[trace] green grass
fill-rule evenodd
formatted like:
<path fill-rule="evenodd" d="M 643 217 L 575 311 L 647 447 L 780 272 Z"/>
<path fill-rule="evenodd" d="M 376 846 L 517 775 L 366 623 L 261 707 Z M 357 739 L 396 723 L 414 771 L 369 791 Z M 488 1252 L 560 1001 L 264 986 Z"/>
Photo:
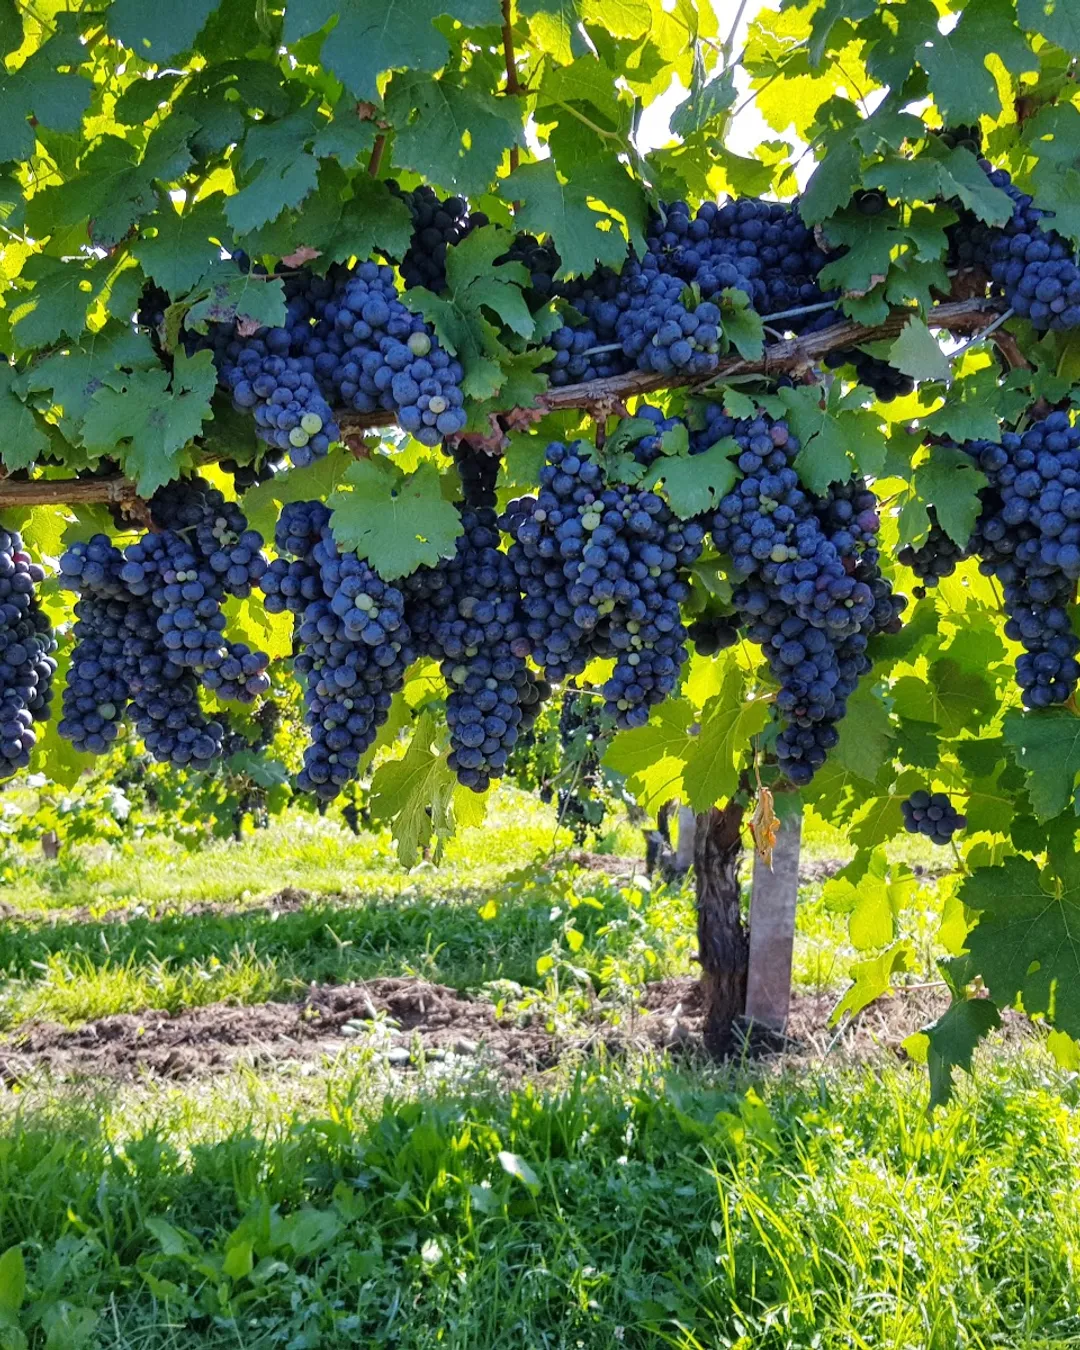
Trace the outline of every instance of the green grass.
<path fill-rule="evenodd" d="M 990 1045 L 948 1108 L 928 1114 L 925 1072 L 880 1053 L 868 1066 L 806 1056 L 784 1068 L 721 1068 L 691 1059 L 575 1052 L 553 1071 L 510 1087 L 482 1055 L 427 1062 L 403 1074 L 388 1067 L 384 1028 L 376 1022 L 333 1059 L 263 1062 L 175 1085 L 147 1078 L 106 1090 L 76 1083 L 0 1090 L 0 1350 L 297 1350 L 354 1345 L 413 1350 L 663 1350 L 1058 1350 L 1080 1344 L 1080 1092 L 1034 1042 Z M 355 839 L 330 822 L 292 816 L 277 829 L 187 855 L 150 838 L 125 852 L 88 848 L 56 863 L 24 858 L 3 895 L 24 917 L 0 926 L 0 1027 L 48 1017 L 75 1024 L 113 1012 L 298 997 L 306 983 L 414 973 L 467 990 L 532 985 L 551 1014 L 553 980 L 586 981 L 618 1002 L 651 978 L 695 970 L 692 892 L 575 870 L 519 870 L 559 840 L 551 812 L 517 793 L 502 792 L 486 825 L 454 842 L 443 867 L 401 871 L 384 836 Z M 842 986 L 851 955 L 843 916 L 829 910 L 816 883 L 800 896 L 796 982 L 819 992 Z M 931 966 L 938 889 L 931 881 L 914 893 L 902 921 Z M 843 841 L 811 821 L 806 854 L 842 858 Z M 262 903 L 288 884 L 310 892 L 300 907 Z M 572 1034 L 581 1008 L 566 994 L 555 1013 Z"/>
<path fill-rule="evenodd" d="M 11 1114 L 0 1144 L 0 1233 L 23 1248 L 29 1285 L 21 1323 L 37 1346 L 54 1320 L 93 1327 L 93 1344 L 110 1347 L 336 1345 L 415 1347 L 739 1347 L 743 1350 L 1043 1348 L 1080 1345 L 1080 1141 L 1076 1091 L 1038 1063 L 983 1064 L 977 1085 L 930 1119 L 921 1078 L 909 1070 L 814 1072 L 769 1079 L 655 1062 L 571 1065 L 550 1084 L 499 1093 L 478 1080 L 447 1087 L 422 1079 L 412 1092 L 387 1087 L 363 1052 L 295 1085 L 234 1075 L 200 1091 L 143 1090 L 118 1101 L 59 1105 Z"/>

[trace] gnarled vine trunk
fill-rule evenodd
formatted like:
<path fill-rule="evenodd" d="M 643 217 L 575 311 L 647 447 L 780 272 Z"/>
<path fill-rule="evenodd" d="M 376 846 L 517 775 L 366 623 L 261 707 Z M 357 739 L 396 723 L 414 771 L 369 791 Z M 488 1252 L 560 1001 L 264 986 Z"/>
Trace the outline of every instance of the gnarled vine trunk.
<path fill-rule="evenodd" d="M 720 1057 L 732 1052 L 735 1021 L 744 1015 L 750 942 L 742 917 L 738 871 L 742 850 L 741 828 L 744 806 L 733 800 L 698 817 L 694 859 L 697 897 L 699 950 L 705 1007 L 703 1040 L 708 1053 Z"/>

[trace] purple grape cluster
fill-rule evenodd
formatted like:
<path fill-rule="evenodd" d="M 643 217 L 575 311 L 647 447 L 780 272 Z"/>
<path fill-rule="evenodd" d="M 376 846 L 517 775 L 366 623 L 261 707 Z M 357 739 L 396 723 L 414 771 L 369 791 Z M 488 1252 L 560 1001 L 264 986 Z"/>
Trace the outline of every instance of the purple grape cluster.
<path fill-rule="evenodd" d="M 699 557 L 705 532 L 697 522 L 680 523 L 658 494 L 608 482 L 589 445 L 579 442 L 548 445 L 538 495 L 511 501 L 501 523 L 513 541 L 508 554 L 519 579 L 526 619 L 524 644 L 552 682 L 582 673 L 592 656 L 615 657 L 615 668 L 604 688 L 605 710 L 622 728 L 645 725 L 650 709 L 673 692 L 688 654 L 679 610 L 690 594 L 684 571 Z"/>
<path fill-rule="evenodd" d="M 422 185 L 408 192 L 402 190 L 395 180 L 387 180 L 387 188 L 408 206 L 412 217 L 413 231 L 408 249 L 400 261 L 400 269 L 406 289 L 421 286 L 438 293 L 446 288 L 446 259 L 448 249 L 459 243 L 473 230 L 489 223 L 484 212 L 470 212 L 468 201 L 458 195 L 442 199 L 428 186 Z"/>
<path fill-rule="evenodd" d="M 305 718 L 311 737 L 297 781 L 298 789 L 331 802 L 356 775 L 362 755 L 370 748 L 415 655 L 401 590 L 384 582 L 356 553 L 341 554 L 329 528 L 329 511 L 315 501 L 287 505 L 279 521 L 274 540 L 281 555 L 260 578 L 270 608 L 277 612 L 286 609 L 297 615 L 295 668 L 304 679 Z"/>
<path fill-rule="evenodd" d="M 45 579 L 45 570 L 31 559 L 18 532 L 0 528 L 0 781 L 28 765 L 36 739 L 34 723 L 47 717 L 51 703 L 56 643 L 47 617 L 41 609 L 34 589 Z"/>
<path fill-rule="evenodd" d="M 775 746 L 780 766 L 795 785 L 807 785 L 838 738 L 836 725 L 846 713 L 846 701 L 871 665 L 866 653 L 868 639 L 876 631 L 895 631 L 903 604 L 880 573 L 876 499 L 860 480 L 836 485 L 823 499 L 803 489 L 793 466 L 800 446 L 785 422 L 764 416 L 736 421 L 715 404 L 706 406 L 703 426 L 692 438 L 692 451 L 704 449 L 722 437 L 733 437 L 742 449 L 737 464 L 743 475 L 736 488 L 720 500 L 710 524 L 716 550 L 729 555 L 742 580 L 732 595 L 739 625 L 763 649 L 780 687 L 775 702 L 783 723 Z"/>
<path fill-rule="evenodd" d="M 151 756 L 179 767 L 205 769 L 222 756 L 226 729 L 222 721 L 206 717 L 198 701 L 198 683 L 193 670 L 177 662 L 162 646 L 157 609 L 148 595 L 135 595 L 122 579 L 125 558 L 105 535 L 72 545 L 60 559 L 61 581 L 77 594 L 75 640 L 58 731 L 78 748 L 100 754 L 116 737 L 125 712 L 130 715 Z"/>
<path fill-rule="evenodd" d="M 964 815 L 956 811 L 947 795 L 943 793 L 931 793 L 921 788 L 912 793 L 909 798 L 900 804 L 906 832 L 923 835 L 936 845 L 949 845 L 954 834 L 966 828 L 967 821 Z"/>
<path fill-rule="evenodd" d="M 544 694 L 525 662 L 530 646 L 524 634 L 518 579 L 510 559 L 499 549 L 500 537 L 497 515 L 491 507 L 464 505 L 460 508 L 462 528 L 453 556 L 435 567 L 422 569 L 404 580 L 409 621 L 421 651 L 439 660 L 448 691 L 447 712 L 451 748 L 448 762 L 463 785 L 481 793 L 506 770 L 508 757 L 519 736 L 532 726 Z"/>

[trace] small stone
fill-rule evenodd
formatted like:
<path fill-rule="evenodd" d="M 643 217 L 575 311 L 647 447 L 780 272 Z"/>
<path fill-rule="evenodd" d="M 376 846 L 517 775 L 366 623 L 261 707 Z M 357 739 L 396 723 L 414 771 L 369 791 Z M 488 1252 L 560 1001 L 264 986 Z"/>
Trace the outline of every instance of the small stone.
<path fill-rule="evenodd" d="M 477 1043 L 466 1038 L 460 1038 L 454 1041 L 453 1048 L 454 1052 L 461 1055 L 474 1055 L 478 1049 Z"/>
<path fill-rule="evenodd" d="M 393 1047 L 387 1053 L 387 1062 L 393 1067 L 403 1067 L 408 1065 L 411 1060 L 411 1053 L 406 1047 Z"/>

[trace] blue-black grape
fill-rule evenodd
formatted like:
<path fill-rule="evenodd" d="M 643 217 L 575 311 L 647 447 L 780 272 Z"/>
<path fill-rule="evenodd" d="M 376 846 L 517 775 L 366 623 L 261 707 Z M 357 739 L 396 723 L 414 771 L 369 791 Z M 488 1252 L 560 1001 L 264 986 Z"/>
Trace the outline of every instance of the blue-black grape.
<path fill-rule="evenodd" d="M 0 528 L 0 780 L 27 766 L 36 738 L 34 723 L 47 717 L 51 702 L 56 644 L 48 618 L 40 608 L 35 589 L 45 578 L 44 569 L 30 557 L 18 532 Z"/>
<path fill-rule="evenodd" d="M 589 445 L 580 443 L 548 445 L 538 496 L 511 501 L 501 523 L 514 540 L 508 553 L 522 587 L 527 647 L 552 682 L 581 673 L 593 656 L 615 657 L 615 669 L 604 687 L 605 711 L 621 726 L 642 726 L 651 708 L 675 691 L 687 653 L 680 609 L 690 594 L 684 571 L 699 557 L 704 533 L 698 522 L 679 522 L 658 494 L 608 482 Z"/>
<path fill-rule="evenodd" d="M 956 811 L 947 795 L 943 793 L 931 793 L 923 788 L 912 793 L 901 805 L 905 829 L 910 833 L 923 835 L 936 845 L 947 845 L 951 842 L 953 835 L 966 828 L 967 821 L 964 815 Z"/>
<path fill-rule="evenodd" d="M 456 196 L 440 199 L 435 191 L 424 184 L 410 191 L 403 191 L 394 180 L 387 180 L 387 186 L 393 194 L 406 203 L 412 217 L 413 231 L 408 249 L 400 261 L 400 269 L 406 289 L 421 286 L 438 293 L 446 288 L 446 259 L 448 249 L 460 243 L 471 231 L 488 223 L 488 218 L 483 212 L 470 212 L 468 203 L 464 198 Z"/>

